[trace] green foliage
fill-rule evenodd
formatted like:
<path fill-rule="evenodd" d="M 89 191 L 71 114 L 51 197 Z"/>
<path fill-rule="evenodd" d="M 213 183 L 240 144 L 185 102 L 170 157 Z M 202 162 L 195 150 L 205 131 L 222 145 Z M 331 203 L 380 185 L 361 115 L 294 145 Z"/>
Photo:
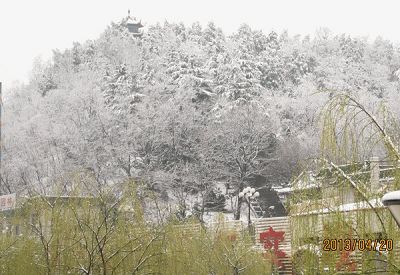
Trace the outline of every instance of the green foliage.
<path fill-rule="evenodd" d="M 385 107 L 373 110 L 369 110 L 357 99 L 348 94 L 341 94 L 331 98 L 322 111 L 321 116 L 323 125 L 321 143 L 321 157 L 314 161 L 316 173 L 304 173 L 293 182 L 294 191 L 290 201 L 292 218 L 293 248 L 296 252 L 294 261 L 298 272 L 316 272 L 329 271 L 329 273 L 359 271 L 363 273 L 378 273 L 383 272 L 398 273 L 400 264 L 397 249 L 381 252 L 375 249 L 379 240 L 390 240 L 397 244 L 399 240 L 399 230 L 388 210 L 379 203 L 383 195 L 388 191 L 398 190 L 399 157 L 398 142 L 393 134 L 397 128 L 397 121 Z M 361 161 L 375 152 L 384 153 L 385 162 L 381 164 L 373 159 L 363 163 Z M 358 242 L 352 249 L 344 248 L 345 240 L 361 240 L 362 247 Z M 331 249 L 324 246 L 331 239 L 337 246 Z M 383 165 L 382 174 L 374 171 L 379 171 L 379 165 Z"/>
<path fill-rule="evenodd" d="M 122 197 L 116 198 L 103 191 L 98 197 L 34 197 L 26 200 L 23 206 L 3 219 L 11 226 L 0 235 L 0 273 L 5 274 L 162 274 L 265 274 L 270 270 L 270 264 L 261 253 L 253 248 L 253 241 L 246 233 L 242 235 L 224 230 L 222 223 L 220 229 L 215 232 L 205 230 L 198 223 L 188 222 L 182 224 L 170 223 L 159 225 L 144 222 L 140 204 L 135 195 L 138 190 L 130 184 Z M 19 232 L 15 231 L 18 224 Z"/>
<path fill-rule="evenodd" d="M 207 229 L 201 227 L 198 230 L 198 224 L 192 224 L 188 223 L 179 225 L 170 225 L 166 227 L 166 236 L 169 241 L 166 247 L 166 256 L 164 266 L 167 274 L 268 274 L 271 270 L 271 263 L 263 256 L 261 252 L 255 249 L 251 236 L 249 236 L 247 231 L 239 232 L 228 230 L 225 227 L 223 221 L 219 221 L 213 228 Z"/>

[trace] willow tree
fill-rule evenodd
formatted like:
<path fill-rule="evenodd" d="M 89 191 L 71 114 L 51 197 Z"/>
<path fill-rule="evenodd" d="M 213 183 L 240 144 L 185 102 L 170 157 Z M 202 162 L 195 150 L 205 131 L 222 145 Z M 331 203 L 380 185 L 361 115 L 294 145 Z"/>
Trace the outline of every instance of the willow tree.
<path fill-rule="evenodd" d="M 103 188 L 94 196 L 87 197 L 77 196 L 72 193 L 68 196 L 38 196 L 21 199 L 20 207 L 13 210 L 0 212 L 1 229 L 0 234 L 0 274 L 84 274 L 88 275 L 99 274 L 135 274 L 139 275 L 150 274 L 197 274 L 201 275 L 218 274 L 271 274 L 271 262 L 259 251 L 254 248 L 254 243 L 249 233 L 232 231 L 221 221 L 211 230 L 207 230 L 196 223 L 186 221 L 178 224 L 174 221 L 156 224 L 144 215 L 143 198 L 134 182 L 125 182 L 117 196 L 114 188 Z"/>
<path fill-rule="evenodd" d="M 389 212 L 381 203 L 381 198 L 386 192 L 399 189 L 400 185 L 399 161 L 400 157 L 395 136 L 398 128 L 396 119 L 389 111 L 383 102 L 378 102 L 371 111 L 358 99 L 348 94 L 340 94 L 331 98 L 322 109 L 320 116 L 322 125 L 321 138 L 321 156 L 313 161 L 313 172 L 304 173 L 293 181 L 293 191 L 290 202 L 293 230 L 293 243 L 295 254 L 295 262 L 299 271 L 306 272 L 323 271 L 336 272 L 361 270 L 364 274 L 380 272 L 400 272 L 400 260 L 395 252 L 396 248 L 380 246 L 380 240 L 392 240 L 395 245 L 400 239 L 399 230 Z M 350 247 L 345 246 L 345 239 L 350 239 Z M 360 243 L 351 240 L 364 240 Z M 387 242 L 381 243 L 390 246 Z"/>

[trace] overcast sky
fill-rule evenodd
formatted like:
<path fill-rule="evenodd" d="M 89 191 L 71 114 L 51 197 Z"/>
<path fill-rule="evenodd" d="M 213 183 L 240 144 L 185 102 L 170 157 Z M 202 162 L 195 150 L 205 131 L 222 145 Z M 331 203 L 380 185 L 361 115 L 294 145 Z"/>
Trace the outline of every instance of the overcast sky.
<path fill-rule="evenodd" d="M 211 0 L 186 1 L 182 0 L 166 0 L 162 1 L 140 0 L 131 1 L 123 0 L 106 1 L 84 0 L 70 0 L 66 1 L 50 0 L 0 0 L 0 7 L 0 50 L 0 80 L 3 84 L 3 88 L 7 89 L 15 80 L 28 81 L 32 63 L 34 58 L 40 55 L 44 58 L 51 58 L 52 49 L 64 49 L 72 46 L 73 41 L 83 42 L 89 39 L 96 39 L 111 21 L 118 21 L 127 14 L 128 9 L 137 17 L 148 24 L 152 24 L 166 20 L 170 22 L 183 22 L 189 25 L 197 20 L 204 25 L 210 21 L 214 21 L 227 35 L 238 29 L 240 23 L 247 23 L 254 29 L 261 29 L 267 32 L 274 30 L 279 32 L 287 28 L 290 35 L 299 34 L 313 34 L 321 27 L 327 27 L 335 33 L 345 33 L 357 36 L 367 36 L 371 39 L 379 35 L 396 43 L 400 43 L 399 14 L 400 0 L 336 0 L 332 1 L 318 0 L 247 0 L 243 1 Z"/>

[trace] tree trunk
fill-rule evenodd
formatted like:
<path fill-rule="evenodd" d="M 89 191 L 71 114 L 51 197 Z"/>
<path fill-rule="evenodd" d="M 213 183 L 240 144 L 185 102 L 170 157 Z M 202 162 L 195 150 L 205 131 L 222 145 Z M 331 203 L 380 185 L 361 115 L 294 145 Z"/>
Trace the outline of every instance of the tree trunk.
<path fill-rule="evenodd" d="M 238 204 L 234 213 L 234 218 L 235 220 L 239 220 L 240 219 L 240 215 L 241 209 L 242 198 L 238 198 Z"/>
<path fill-rule="evenodd" d="M 238 194 L 243 190 L 244 183 L 242 179 L 241 179 L 239 183 L 238 189 L 237 191 L 238 203 L 236 209 L 234 213 L 234 218 L 235 220 L 239 220 L 240 218 L 241 205 L 243 201 L 243 198 L 239 198 Z"/>

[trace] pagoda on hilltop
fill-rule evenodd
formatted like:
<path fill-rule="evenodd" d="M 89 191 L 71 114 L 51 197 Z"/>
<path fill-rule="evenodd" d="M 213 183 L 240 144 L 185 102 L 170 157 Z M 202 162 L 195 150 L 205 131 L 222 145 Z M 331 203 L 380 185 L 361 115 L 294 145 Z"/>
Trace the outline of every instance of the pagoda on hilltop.
<path fill-rule="evenodd" d="M 130 33 L 137 37 L 141 37 L 143 34 L 143 33 L 140 29 L 144 27 L 144 26 L 139 19 L 138 21 L 135 17 L 131 17 L 130 12 L 130 10 L 128 10 L 128 16 L 126 19 L 126 25 Z"/>

